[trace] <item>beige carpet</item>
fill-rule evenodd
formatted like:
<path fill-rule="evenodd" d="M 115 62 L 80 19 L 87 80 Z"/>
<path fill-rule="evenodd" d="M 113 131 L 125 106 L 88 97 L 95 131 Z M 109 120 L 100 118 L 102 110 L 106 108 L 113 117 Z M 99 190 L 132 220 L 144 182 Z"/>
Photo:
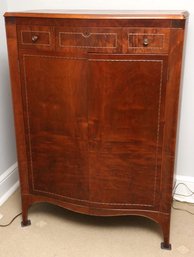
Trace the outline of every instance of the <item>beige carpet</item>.
<path fill-rule="evenodd" d="M 38 204 L 31 207 L 29 214 L 32 224 L 31 226 L 23 228 L 20 225 L 21 217 L 19 217 L 8 227 L 4 228 L 0 228 L 0 257 L 130 257 L 152 257 L 169 256 L 180 257 L 184 256 L 189 257 L 194 257 L 194 216 L 184 212 L 172 210 L 171 235 L 172 251 L 160 250 L 160 244 L 162 237 L 159 225 L 145 218 L 135 217 L 130 216 L 126 217 L 103 218 L 93 217 L 73 213 L 58 207 L 46 204 Z M 0 207 L 0 224 L 9 222 L 13 216 L 20 212 L 20 196 L 18 190 L 4 205 Z M 183 204 L 176 203 L 176 207 L 189 209 L 194 212 L 194 207 Z"/>

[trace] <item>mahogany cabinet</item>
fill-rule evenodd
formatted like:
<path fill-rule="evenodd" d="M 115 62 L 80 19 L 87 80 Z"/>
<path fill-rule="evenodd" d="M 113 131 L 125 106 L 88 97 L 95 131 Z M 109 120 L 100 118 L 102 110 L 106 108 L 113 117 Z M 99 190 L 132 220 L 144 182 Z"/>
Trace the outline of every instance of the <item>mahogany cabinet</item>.
<path fill-rule="evenodd" d="M 35 12 L 5 13 L 5 17 L 15 119 L 18 159 L 20 175 L 23 216 L 23 226 L 30 223 L 27 217 L 28 208 L 35 202 L 49 202 L 80 213 L 99 216 L 136 215 L 148 217 L 161 225 L 164 237 L 163 248 L 170 249 L 169 237 L 172 190 L 174 182 L 174 169 L 177 123 L 185 25 L 188 16 L 187 12 L 148 12 L 68 11 L 59 13 Z"/>

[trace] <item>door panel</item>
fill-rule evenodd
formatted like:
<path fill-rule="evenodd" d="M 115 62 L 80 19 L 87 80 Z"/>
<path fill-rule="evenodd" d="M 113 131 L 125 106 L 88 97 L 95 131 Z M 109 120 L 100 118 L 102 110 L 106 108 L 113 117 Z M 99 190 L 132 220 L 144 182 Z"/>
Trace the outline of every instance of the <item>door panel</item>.
<path fill-rule="evenodd" d="M 24 55 L 21 59 L 24 69 L 22 72 L 23 88 L 23 98 L 25 109 L 25 121 L 27 126 L 26 139 L 28 142 L 28 154 L 30 166 L 30 180 L 31 190 L 35 193 L 41 193 L 58 197 L 65 197 L 73 200 L 74 198 L 85 200 L 88 198 L 88 180 L 87 151 L 87 125 L 86 72 L 87 62 L 83 59 L 52 56 Z"/>
<path fill-rule="evenodd" d="M 166 72 L 164 68 L 165 57 L 118 56 L 110 56 L 90 55 L 89 63 L 90 75 L 88 86 L 89 104 L 89 148 L 90 162 L 89 166 L 90 174 L 90 201 L 105 206 L 109 205 L 116 208 L 142 208 L 144 205 L 146 209 L 156 207 L 160 195 L 159 188 L 161 168 L 161 160 L 164 108 L 164 100 L 166 77 Z"/>

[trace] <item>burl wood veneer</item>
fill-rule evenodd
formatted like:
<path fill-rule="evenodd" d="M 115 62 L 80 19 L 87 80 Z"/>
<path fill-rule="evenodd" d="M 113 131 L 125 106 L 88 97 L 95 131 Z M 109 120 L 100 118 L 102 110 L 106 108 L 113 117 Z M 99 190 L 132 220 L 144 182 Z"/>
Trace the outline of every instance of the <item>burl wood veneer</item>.
<path fill-rule="evenodd" d="M 99 216 L 138 215 L 148 217 L 161 225 L 164 237 L 163 248 L 170 248 L 169 240 L 170 218 L 172 195 L 176 139 L 183 45 L 187 12 L 115 12 L 69 11 L 48 13 L 50 12 L 35 12 L 6 13 L 5 17 L 14 108 L 23 215 L 23 225 L 28 225 L 27 211 L 30 205 L 37 202 L 49 202 L 80 213 Z"/>

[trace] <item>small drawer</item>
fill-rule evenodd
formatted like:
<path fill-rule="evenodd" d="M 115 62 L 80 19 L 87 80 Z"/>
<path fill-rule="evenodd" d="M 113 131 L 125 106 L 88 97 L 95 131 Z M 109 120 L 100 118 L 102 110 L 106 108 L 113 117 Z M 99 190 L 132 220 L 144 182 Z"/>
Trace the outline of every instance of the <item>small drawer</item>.
<path fill-rule="evenodd" d="M 119 51 L 120 47 L 120 34 L 118 29 L 106 28 L 101 29 L 97 28 L 66 28 L 62 27 L 64 28 L 57 28 L 57 37 L 58 41 L 57 43 L 56 41 L 57 49 L 61 51 L 65 51 L 68 49 L 80 49 L 85 50 L 89 49 L 92 51 L 99 52 L 114 52 Z"/>
<path fill-rule="evenodd" d="M 54 39 L 53 41 L 54 36 L 52 27 L 46 26 L 29 26 L 21 25 L 17 27 L 18 35 L 19 48 L 32 48 L 46 50 L 52 49 L 55 46 L 53 45 Z"/>
<path fill-rule="evenodd" d="M 168 52 L 169 44 L 169 36 L 170 30 L 166 29 L 144 28 L 132 29 L 131 28 L 127 30 L 127 52 L 142 53 L 166 53 Z"/>

